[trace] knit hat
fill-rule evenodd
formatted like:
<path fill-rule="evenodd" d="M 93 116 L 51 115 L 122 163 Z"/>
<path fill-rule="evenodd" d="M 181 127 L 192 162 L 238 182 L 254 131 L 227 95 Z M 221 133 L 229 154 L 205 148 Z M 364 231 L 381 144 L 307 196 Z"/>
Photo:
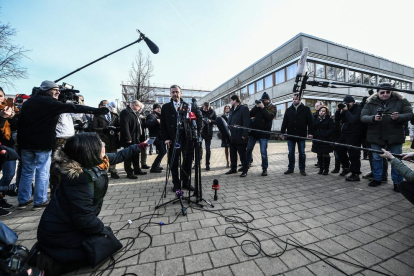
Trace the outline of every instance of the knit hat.
<path fill-rule="evenodd" d="M 40 86 L 41 90 L 46 91 L 47 91 L 54 88 L 59 88 L 59 87 L 55 82 L 46 80 L 42 82 Z"/>
<path fill-rule="evenodd" d="M 355 102 L 354 98 L 352 96 L 348 95 L 347 96 L 346 95 L 343 101 L 343 102 L 348 103 Z"/>
<path fill-rule="evenodd" d="M 265 92 L 264 92 L 261 98 L 261 100 L 268 99 L 266 100 L 270 100 L 270 99 L 269 95 Z"/>
<path fill-rule="evenodd" d="M 378 85 L 379 89 L 378 87 L 377 92 L 383 88 L 392 88 L 392 85 L 391 84 L 387 82 L 382 82 L 384 83 L 381 83 Z"/>
<path fill-rule="evenodd" d="M 161 105 L 156 103 L 153 105 L 153 110 L 158 109 L 156 108 L 161 108 Z"/>

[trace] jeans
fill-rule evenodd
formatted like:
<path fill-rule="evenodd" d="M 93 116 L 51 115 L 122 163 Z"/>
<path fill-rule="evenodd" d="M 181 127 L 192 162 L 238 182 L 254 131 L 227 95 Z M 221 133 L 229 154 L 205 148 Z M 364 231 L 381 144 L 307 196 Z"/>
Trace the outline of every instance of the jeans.
<path fill-rule="evenodd" d="M 0 251 L 3 247 L 3 245 L 8 245 L 15 244 L 18 238 L 18 235 L 12 230 L 10 228 L 0 221 Z"/>
<path fill-rule="evenodd" d="M 35 173 L 34 201 L 34 205 L 39 205 L 47 201 L 47 192 L 49 181 L 49 173 L 51 162 L 51 151 L 29 150 L 21 150 L 22 170 L 19 187 L 18 196 L 18 203 L 24 203 L 28 202 L 31 198 L 32 193 L 32 189 L 31 184 L 32 184 L 33 174 Z"/>
<path fill-rule="evenodd" d="M 383 158 L 376 153 L 373 153 L 373 157 L 372 164 L 373 169 L 372 173 L 375 180 L 380 181 L 382 180 L 383 172 Z M 382 147 L 383 148 L 393 153 L 400 154 L 402 153 L 402 144 L 397 144 L 382 146 L 375 144 L 371 144 L 372 149 L 381 151 Z M 398 184 L 402 182 L 403 180 L 403 176 L 398 173 L 396 169 L 392 166 L 391 173 L 391 178 L 394 184 Z"/>
<path fill-rule="evenodd" d="M 205 142 L 206 158 L 206 166 L 208 166 L 210 165 L 211 149 L 211 139 L 203 139 Z M 203 149 L 201 146 L 200 151 L 200 163 L 203 155 Z"/>
<path fill-rule="evenodd" d="M 263 170 L 267 170 L 268 166 L 268 160 L 267 151 L 268 143 L 268 139 L 260 138 L 258 138 L 251 136 L 250 135 L 247 147 L 247 159 L 249 163 L 252 159 L 252 152 L 257 141 L 259 141 L 261 155 L 262 161 L 262 168 Z"/>
<path fill-rule="evenodd" d="M 16 166 L 16 160 L 12 160 L 14 161 L 8 161 L 4 162 L 2 169 L 3 176 L 2 177 L 0 180 L 0 186 L 9 186 L 15 174 Z"/>
<path fill-rule="evenodd" d="M 294 171 L 295 163 L 295 150 L 296 144 L 298 144 L 299 160 L 299 169 L 300 171 L 304 171 L 306 166 L 305 141 L 306 140 L 298 140 L 300 141 L 292 140 L 287 140 L 289 153 L 288 156 L 289 161 L 288 168 L 289 170 Z"/>
<path fill-rule="evenodd" d="M 161 166 L 160 165 L 160 164 L 162 160 L 166 153 L 165 145 L 164 141 L 160 140 L 161 139 L 157 139 L 154 141 L 154 145 L 155 145 L 158 152 L 158 154 L 153 163 L 151 167 L 152 170 L 154 170 Z"/>

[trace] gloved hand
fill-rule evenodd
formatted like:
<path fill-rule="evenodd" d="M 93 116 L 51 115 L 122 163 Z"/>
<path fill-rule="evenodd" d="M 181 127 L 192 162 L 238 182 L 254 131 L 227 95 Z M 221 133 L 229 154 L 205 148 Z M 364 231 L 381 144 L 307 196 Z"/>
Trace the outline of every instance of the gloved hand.
<path fill-rule="evenodd" d="M 107 107 L 104 107 L 100 108 L 96 108 L 93 113 L 95 115 L 103 115 L 109 113 L 109 109 Z"/>
<path fill-rule="evenodd" d="M 143 143 L 138 144 L 138 146 L 142 152 L 143 151 L 149 146 L 149 144 L 145 142 L 141 142 Z"/>

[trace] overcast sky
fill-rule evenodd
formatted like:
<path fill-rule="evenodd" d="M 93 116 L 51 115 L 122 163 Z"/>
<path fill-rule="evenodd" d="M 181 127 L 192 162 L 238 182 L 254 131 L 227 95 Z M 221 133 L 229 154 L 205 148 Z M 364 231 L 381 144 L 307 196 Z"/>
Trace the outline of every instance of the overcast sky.
<path fill-rule="evenodd" d="M 114 0 L 0 0 L 0 21 L 11 25 L 19 31 L 13 41 L 32 51 L 28 53 L 30 59 L 23 61 L 28 70 L 29 79 L 16 81 L 16 91 L 10 90 L 5 92 L 30 94 L 33 86 L 39 86 L 43 80 L 54 80 L 98 58 L 138 39 L 135 29 L 139 29 L 160 47 L 160 52 L 156 55 L 151 54 L 145 43 L 136 44 L 87 68 L 64 80 L 79 89 L 84 96 L 86 104 L 96 106 L 101 99 L 113 100 L 121 98 L 121 81 L 128 81 L 128 73 L 138 49 L 150 54 L 155 68 L 152 83 L 171 85 L 175 84 L 213 89 L 299 33 L 306 33 L 414 67 L 412 20 L 414 1 L 362 1 L 298 1 L 252 0 Z"/>

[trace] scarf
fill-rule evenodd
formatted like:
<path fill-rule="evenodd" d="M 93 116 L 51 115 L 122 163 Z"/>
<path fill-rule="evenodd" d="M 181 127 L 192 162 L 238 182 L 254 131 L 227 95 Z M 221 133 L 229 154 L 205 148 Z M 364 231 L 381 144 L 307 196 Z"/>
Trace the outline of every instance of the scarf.
<path fill-rule="evenodd" d="M 6 120 L 3 127 L 1 128 L 1 132 L 6 140 L 10 140 L 11 138 L 11 131 L 10 124 L 7 119 Z M 0 110 L 1 110 L 5 109 L 8 105 L 7 102 L 3 102 L 1 103 L 0 104 Z M 12 108 L 14 109 L 15 114 L 16 116 L 19 112 L 19 109 L 15 106 L 13 104 Z"/>
<path fill-rule="evenodd" d="M 99 170 L 108 170 L 110 165 L 109 162 L 109 160 L 106 154 L 103 158 L 103 163 L 101 163 L 101 164 L 97 166 Z"/>

